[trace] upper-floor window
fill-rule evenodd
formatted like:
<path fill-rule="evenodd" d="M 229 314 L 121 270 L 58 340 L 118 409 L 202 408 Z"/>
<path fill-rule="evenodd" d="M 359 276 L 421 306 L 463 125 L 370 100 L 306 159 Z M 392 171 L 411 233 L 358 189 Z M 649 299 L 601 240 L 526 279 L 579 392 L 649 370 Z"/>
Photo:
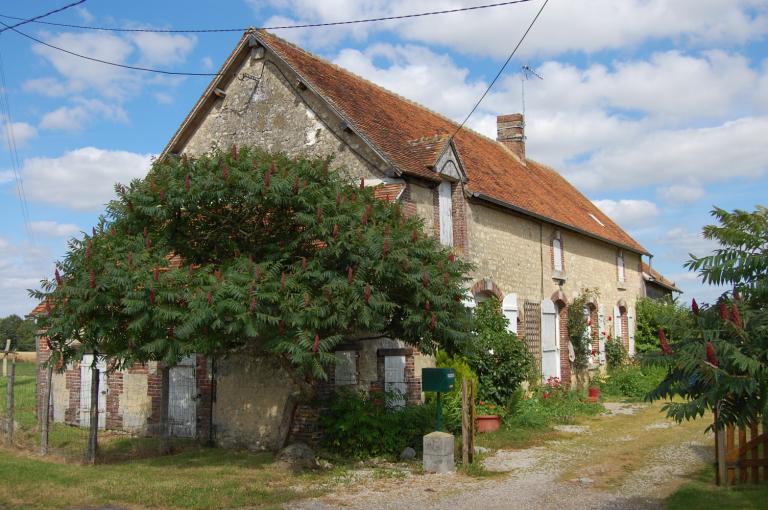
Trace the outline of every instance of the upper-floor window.
<path fill-rule="evenodd" d="M 438 187 L 439 220 L 440 238 L 440 242 L 445 246 L 453 246 L 453 229 L 452 206 L 451 183 L 447 181 L 442 181 Z"/>
<path fill-rule="evenodd" d="M 619 251 L 617 255 L 617 265 L 618 281 L 621 283 L 625 282 L 625 264 L 624 255 L 623 251 Z"/>
<path fill-rule="evenodd" d="M 553 270 L 559 273 L 563 272 L 563 256 L 562 243 L 561 239 L 558 234 L 552 241 L 553 259 Z"/>

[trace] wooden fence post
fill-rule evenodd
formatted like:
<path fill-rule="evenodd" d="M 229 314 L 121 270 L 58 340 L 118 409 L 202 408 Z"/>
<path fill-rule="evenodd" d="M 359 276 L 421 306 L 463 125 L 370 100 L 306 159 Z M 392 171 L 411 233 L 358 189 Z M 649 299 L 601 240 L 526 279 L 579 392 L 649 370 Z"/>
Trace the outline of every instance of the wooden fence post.
<path fill-rule="evenodd" d="M 475 384 L 473 381 L 470 385 L 469 418 L 469 463 L 474 463 L 475 431 L 476 427 L 475 418 L 475 401 L 476 397 L 475 388 Z"/>
<path fill-rule="evenodd" d="M 170 373 L 170 367 L 163 363 L 161 370 L 161 392 L 160 415 L 161 434 L 160 441 L 160 455 L 166 455 L 171 452 L 170 435 L 169 412 Z"/>
<path fill-rule="evenodd" d="M 91 464 L 94 464 L 96 460 L 98 447 L 99 409 L 98 403 L 99 391 L 99 380 L 98 357 L 98 353 L 94 350 L 91 368 L 90 407 L 89 422 L 89 432 L 86 455 L 86 461 Z"/>
<path fill-rule="evenodd" d="M 716 475 L 716 481 L 717 485 L 722 485 L 727 484 L 727 476 L 725 434 L 725 430 L 717 427 L 718 413 L 716 409 L 714 414 L 715 422 L 715 431 L 716 453 L 717 470 Z"/>
<path fill-rule="evenodd" d="M 465 376 L 462 379 L 462 463 L 466 466 L 469 462 L 469 449 L 468 426 L 467 388 L 467 380 Z"/>
<path fill-rule="evenodd" d="M 7 447 L 12 447 L 13 443 L 14 425 L 14 394 L 15 372 L 15 353 L 6 350 L 5 357 L 10 356 L 10 363 L 8 368 L 7 377 L 6 399 L 7 406 L 6 435 L 5 442 Z M 8 342 L 6 347 L 10 347 L 10 342 Z"/>
<path fill-rule="evenodd" d="M 53 358 L 52 360 L 53 355 L 52 351 L 49 351 L 50 355 L 49 354 L 48 364 L 46 368 L 44 400 L 41 411 L 41 455 L 48 455 L 48 447 L 50 412 L 50 407 L 52 390 Z"/>

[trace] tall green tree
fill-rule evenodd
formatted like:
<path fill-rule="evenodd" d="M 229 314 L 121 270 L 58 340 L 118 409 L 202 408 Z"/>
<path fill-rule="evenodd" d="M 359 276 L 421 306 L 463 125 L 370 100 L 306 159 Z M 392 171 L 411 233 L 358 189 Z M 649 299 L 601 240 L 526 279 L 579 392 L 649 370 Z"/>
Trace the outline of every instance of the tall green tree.
<path fill-rule="evenodd" d="M 659 331 L 660 353 L 647 355 L 647 362 L 667 365 L 667 375 L 657 388 L 646 397 L 651 400 L 669 399 L 665 406 L 668 415 L 679 421 L 701 416 L 708 410 L 716 411 L 716 427 L 721 428 L 728 424 L 749 425 L 761 420 L 768 425 L 768 291 L 766 276 L 768 266 L 768 213 L 764 207 L 758 207 L 754 212 L 714 210 L 713 214 L 720 224 L 704 227 L 704 237 L 718 241 L 720 247 L 709 257 L 693 257 L 686 265 L 697 272 L 705 283 L 734 285 L 735 291 L 724 294 L 717 304 L 703 306 L 693 305 L 690 315 L 693 325 L 676 341 L 670 342 L 663 327 Z M 684 401 L 670 401 L 675 396 L 683 397 Z"/>
<path fill-rule="evenodd" d="M 1 319 L 0 320 L 0 350 L 5 348 L 6 340 L 11 339 L 13 347 L 20 351 L 35 351 L 35 326 L 34 321 L 24 319 L 17 315 L 13 314 Z"/>
<path fill-rule="evenodd" d="M 155 163 L 146 178 L 117 189 L 118 195 L 91 234 L 72 241 L 54 276 L 31 294 L 48 303 L 49 313 L 40 319 L 54 345 L 70 356 L 79 356 L 83 349 L 98 351 L 122 365 L 155 359 L 171 366 L 188 353 L 212 354 L 247 349 L 277 358 L 302 381 L 323 378 L 335 358 L 332 352 L 340 342 L 373 333 L 404 340 L 427 354 L 440 347 L 455 351 L 467 338 L 469 326 L 461 300 L 469 266 L 425 234 L 421 218 L 405 216 L 399 205 L 375 199 L 373 189 L 343 180 L 340 173 L 329 171 L 329 159 L 291 160 L 282 155 L 232 147 L 232 151 L 217 151 L 196 159 L 170 157 Z M 80 340 L 80 348 L 73 347 L 72 339 Z"/>
<path fill-rule="evenodd" d="M 649 352 L 658 352 L 660 348 L 658 338 L 658 331 L 663 327 L 669 342 L 676 342 L 684 337 L 695 324 L 693 317 L 688 308 L 667 297 L 660 299 L 653 299 L 645 297 L 638 300 L 636 306 L 636 328 L 635 341 L 636 351 L 641 354 Z"/>

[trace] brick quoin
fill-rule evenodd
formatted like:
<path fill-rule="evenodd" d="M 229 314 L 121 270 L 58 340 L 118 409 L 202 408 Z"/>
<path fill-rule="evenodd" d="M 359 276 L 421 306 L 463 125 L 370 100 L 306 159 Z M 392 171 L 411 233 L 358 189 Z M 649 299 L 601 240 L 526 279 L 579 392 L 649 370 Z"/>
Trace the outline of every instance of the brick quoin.
<path fill-rule="evenodd" d="M 568 346 L 569 342 L 567 326 L 568 318 L 568 306 L 561 302 L 557 303 L 560 329 L 560 344 L 561 378 L 562 383 L 567 387 L 570 387 L 571 379 L 571 363 L 569 357 L 569 351 Z"/>
<path fill-rule="evenodd" d="M 462 183 L 458 182 L 452 184 L 452 207 L 453 229 L 453 243 L 456 254 L 464 254 L 468 248 L 467 222 L 466 217 L 466 200 L 464 194 L 464 187 Z"/>

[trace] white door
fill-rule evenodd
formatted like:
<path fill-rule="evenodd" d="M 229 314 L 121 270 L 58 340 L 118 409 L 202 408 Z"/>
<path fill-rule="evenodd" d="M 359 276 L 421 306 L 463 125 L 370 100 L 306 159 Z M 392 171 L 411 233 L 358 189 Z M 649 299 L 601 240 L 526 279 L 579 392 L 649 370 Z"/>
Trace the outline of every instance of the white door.
<path fill-rule="evenodd" d="M 405 356 L 385 356 L 384 360 L 385 364 L 385 392 L 387 392 L 388 396 L 393 395 L 388 403 L 393 407 L 399 408 L 405 406 L 407 391 L 407 386 L 405 378 Z"/>
<path fill-rule="evenodd" d="M 195 437 L 196 431 L 196 355 L 191 355 L 183 358 L 178 365 L 170 368 L 169 405 L 169 420 L 171 435 L 179 437 Z"/>
<path fill-rule="evenodd" d="M 83 356 L 80 366 L 81 385 L 80 388 L 80 426 L 86 428 L 90 427 L 91 391 L 92 374 L 91 369 L 94 357 L 91 353 Z M 104 429 L 106 424 L 106 397 L 107 391 L 106 368 L 106 360 L 101 356 L 97 362 L 97 366 L 99 373 L 99 390 L 97 403 L 98 405 L 98 429 Z"/>
<path fill-rule="evenodd" d="M 545 382 L 549 377 L 555 377 L 560 378 L 560 366 L 559 323 L 556 305 L 550 300 L 543 300 L 541 308 L 541 332 L 542 354 L 542 378 Z"/>

